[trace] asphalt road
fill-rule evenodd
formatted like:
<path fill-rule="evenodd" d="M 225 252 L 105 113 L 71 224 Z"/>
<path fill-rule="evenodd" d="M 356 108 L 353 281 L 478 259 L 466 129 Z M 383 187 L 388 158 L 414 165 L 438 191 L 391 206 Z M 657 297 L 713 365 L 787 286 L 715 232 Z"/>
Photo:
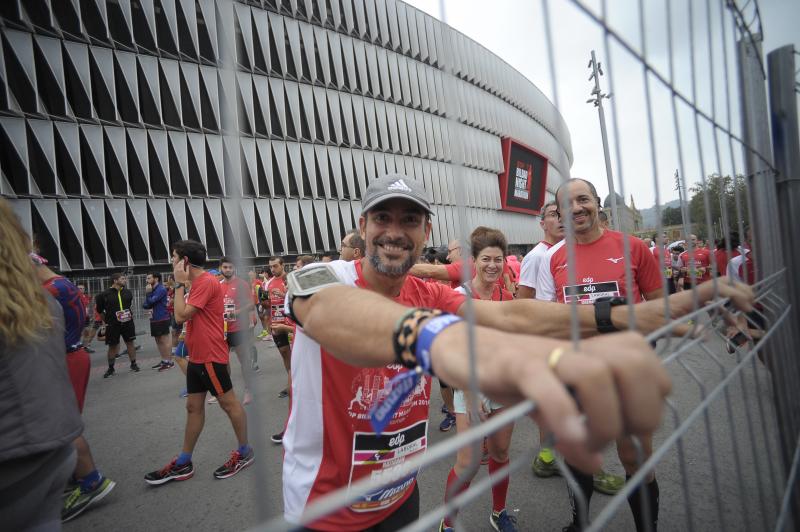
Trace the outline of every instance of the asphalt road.
<path fill-rule="evenodd" d="M 247 406 L 251 439 L 255 444 L 258 464 L 227 480 L 215 480 L 211 472 L 226 460 L 236 444 L 228 419 L 217 405 L 207 405 L 205 428 L 194 453 L 195 475 L 190 481 L 170 483 L 156 488 L 146 485 L 143 475 L 164 465 L 180 451 L 185 420 L 184 401 L 177 396 L 184 383 L 178 367 L 162 373 L 149 369 L 158 359 L 152 338 L 139 336 L 142 350 L 137 352 L 141 373 L 129 372 L 126 358 L 117 361 L 117 375 L 107 380 L 101 376 L 106 368 L 104 347 L 97 342 L 84 414 L 85 432 L 99 469 L 118 484 L 110 495 L 64 527 L 67 532 L 116 529 L 129 531 L 178 530 L 207 531 L 248 529 L 260 523 L 258 516 L 279 516 L 282 511 L 281 478 L 282 447 L 269 442 L 269 436 L 282 429 L 289 401 L 276 397 L 287 381 L 277 350 L 271 342 L 257 342 L 261 372 L 257 374 L 256 398 L 261 417 L 257 419 L 251 406 Z M 769 377 L 761 365 L 757 373 L 749 364 L 713 402 L 707 416 L 699 415 L 681 439 L 683 462 L 675 446 L 670 446 L 657 468 L 661 497 L 660 530 L 760 530 L 773 521 L 782 491 L 778 466 L 774 414 L 769 405 Z M 655 436 L 656 447 L 667 439 L 680 421 L 718 384 L 735 364 L 734 357 L 724 352 L 718 339 L 706 344 L 718 360 L 696 347 L 668 366 L 673 377 L 672 409 L 666 410 L 663 427 Z M 517 517 L 520 530 L 559 530 L 570 520 L 570 508 L 563 478 L 537 479 L 527 467 L 512 475 L 508 499 L 508 510 Z M 423 512 L 440 504 L 451 459 L 428 466 L 420 475 L 421 507 Z M 491 530 L 488 520 L 492 500 L 488 492 L 460 512 L 460 530 Z M 512 457 L 538 444 L 538 428 L 527 418 L 516 423 L 511 450 Z M 430 442 L 435 445 L 455 432 L 439 433 L 441 399 L 434 385 L 432 396 Z M 605 528 L 609 530 L 634 530 L 631 515 L 625 502 Z M 607 451 L 607 471 L 624 474 L 613 446 Z M 590 514 L 597 515 L 612 498 L 595 493 Z M 234 384 L 237 395 L 243 390 L 243 378 L 238 364 L 232 356 Z M 761 397 L 767 413 L 762 418 L 757 397 Z M 713 472 L 717 471 L 718 498 Z M 477 478 L 487 474 L 484 467 Z"/>

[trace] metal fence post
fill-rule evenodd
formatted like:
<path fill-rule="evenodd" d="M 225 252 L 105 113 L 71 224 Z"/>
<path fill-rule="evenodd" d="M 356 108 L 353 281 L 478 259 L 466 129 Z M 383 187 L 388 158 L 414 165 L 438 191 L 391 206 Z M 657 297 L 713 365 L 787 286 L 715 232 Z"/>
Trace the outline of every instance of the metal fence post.
<path fill-rule="evenodd" d="M 750 192 L 748 196 L 751 218 L 753 238 L 752 242 L 757 279 L 763 279 L 781 269 L 784 265 L 780 233 L 774 229 L 778 226 L 778 215 L 775 207 L 778 203 L 774 170 L 772 166 L 772 151 L 769 133 L 769 119 L 760 35 L 752 36 L 748 33 L 739 40 L 737 50 L 738 55 L 742 124 L 744 142 L 743 155 Z M 781 434 L 781 452 L 784 468 L 788 473 L 796 444 L 798 428 L 794 422 L 797 397 L 791 392 L 796 386 L 791 382 L 795 365 L 790 334 L 785 328 L 777 333 L 765 350 L 766 361 L 770 371 Z M 786 293 L 783 287 L 778 287 L 779 293 Z"/>
<path fill-rule="evenodd" d="M 777 172 L 775 182 L 780 229 L 779 234 L 789 238 L 800 227 L 800 217 L 795 207 L 800 201 L 800 134 L 798 130 L 798 111 L 795 91 L 796 91 L 795 49 L 791 44 L 768 53 L 768 66 L 770 113 L 772 132 L 774 161 Z M 797 310 L 800 306 L 800 282 L 792 275 L 785 275 L 788 290 L 787 295 L 792 307 L 793 322 L 798 323 Z M 800 493 L 797 476 L 790 476 L 786 488 L 791 507 L 790 514 L 794 517 L 795 524 L 800 513 Z M 796 272 L 800 266 L 800 253 L 792 246 L 786 246 L 784 253 L 785 266 L 788 272 Z M 797 345 L 798 334 L 795 328 L 788 328 L 787 334 L 795 336 L 792 345 Z M 790 351 L 786 354 L 797 364 L 797 354 Z M 797 433 L 793 433 L 794 441 L 797 442 Z M 798 407 L 795 403 L 788 407 Z"/>

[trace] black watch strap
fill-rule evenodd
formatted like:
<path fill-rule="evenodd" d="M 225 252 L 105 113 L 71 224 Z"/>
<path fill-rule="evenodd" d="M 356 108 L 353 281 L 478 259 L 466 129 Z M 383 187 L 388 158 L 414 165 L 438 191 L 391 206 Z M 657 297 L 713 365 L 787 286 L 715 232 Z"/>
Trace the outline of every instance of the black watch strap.
<path fill-rule="evenodd" d="M 614 325 L 611 316 L 611 311 L 612 307 L 626 304 L 627 302 L 625 298 L 619 297 L 606 297 L 595 300 L 594 304 L 596 325 L 599 333 L 609 333 L 619 331 Z"/>
<path fill-rule="evenodd" d="M 179 288 L 185 288 L 185 287 L 184 283 L 177 283 L 174 287 L 175 290 Z"/>

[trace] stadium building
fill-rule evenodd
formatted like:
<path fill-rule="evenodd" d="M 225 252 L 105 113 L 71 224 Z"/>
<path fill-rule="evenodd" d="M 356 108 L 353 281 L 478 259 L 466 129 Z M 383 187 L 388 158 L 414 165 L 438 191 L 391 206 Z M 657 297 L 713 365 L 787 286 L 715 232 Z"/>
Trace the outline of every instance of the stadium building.
<path fill-rule="evenodd" d="M 530 81 L 482 46 L 421 11 L 396 0 L 273 0 L 233 2 L 206 0 L 4 0 L 0 6 L 0 194 L 9 200 L 47 258 L 61 271 L 107 270 L 168 263 L 170 242 L 188 237 L 205 242 L 211 259 L 240 248 L 244 257 L 253 258 L 337 250 L 342 236 L 358 222 L 361 195 L 372 178 L 392 171 L 423 181 L 435 204 L 431 245 L 440 245 L 457 236 L 456 193 L 463 193 L 468 227 L 481 224 L 503 229 L 512 244 L 531 244 L 542 236 L 533 217 L 545 196 L 545 178 L 552 185 L 568 174 L 572 159 L 568 129 L 558 111 Z M 456 171 L 453 161 L 463 157 L 464 168 Z"/>

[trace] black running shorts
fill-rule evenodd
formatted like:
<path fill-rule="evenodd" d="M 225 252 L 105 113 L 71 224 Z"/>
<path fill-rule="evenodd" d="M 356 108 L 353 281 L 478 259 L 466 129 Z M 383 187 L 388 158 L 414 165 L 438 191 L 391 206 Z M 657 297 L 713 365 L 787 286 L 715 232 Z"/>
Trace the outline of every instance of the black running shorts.
<path fill-rule="evenodd" d="M 121 337 L 126 342 L 133 342 L 136 336 L 135 326 L 133 320 L 122 323 L 108 323 L 106 327 L 105 344 L 111 346 L 118 345 Z"/>
<path fill-rule="evenodd" d="M 152 321 L 150 323 L 150 333 L 152 337 L 158 337 L 170 334 L 170 320 L 166 319 L 168 320 Z"/>
<path fill-rule="evenodd" d="M 253 336 L 253 328 L 249 328 L 245 330 L 233 331 L 227 331 L 227 342 L 230 347 L 235 347 L 244 344 L 247 339 L 248 334 L 252 342 Z"/>
<path fill-rule="evenodd" d="M 187 372 L 186 376 L 187 382 L 187 391 L 189 394 L 210 392 L 215 397 L 222 395 L 232 389 L 232 383 L 228 372 L 227 365 L 213 362 L 199 363 L 188 362 Z"/>
<path fill-rule="evenodd" d="M 288 333 L 283 333 L 281 334 L 273 334 L 272 336 L 276 347 L 280 347 L 289 346 L 290 344 L 289 340 Z"/>

